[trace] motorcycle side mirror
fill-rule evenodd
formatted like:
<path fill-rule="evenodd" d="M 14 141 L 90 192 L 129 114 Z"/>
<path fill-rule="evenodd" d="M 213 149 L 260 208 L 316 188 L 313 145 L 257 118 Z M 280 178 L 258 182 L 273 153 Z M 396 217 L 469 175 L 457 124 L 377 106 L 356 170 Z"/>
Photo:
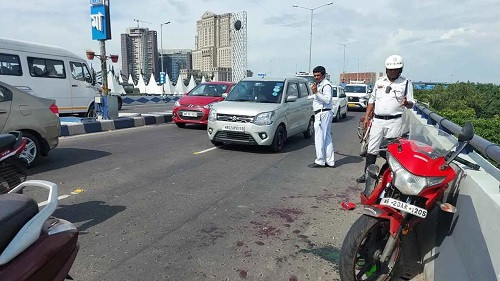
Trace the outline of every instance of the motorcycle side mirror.
<path fill-rule="evenodd" d="M 467 142 L 471 140 L 472 140 L 473 137 L 475 133 L 474 130 L 473 126 L 471 122 L 467 122 L 461 130 L 458 136 L 458 140 L 461 142 Z"/>

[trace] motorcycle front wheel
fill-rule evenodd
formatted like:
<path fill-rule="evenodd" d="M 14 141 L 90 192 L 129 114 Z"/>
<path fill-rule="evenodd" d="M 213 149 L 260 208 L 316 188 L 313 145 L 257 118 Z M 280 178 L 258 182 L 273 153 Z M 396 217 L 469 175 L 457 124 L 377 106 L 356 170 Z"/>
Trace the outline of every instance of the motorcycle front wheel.
<path fill-rule="evenodd" d="M 377 258 L 382 253 L 390 235 L 389 228 L 389 221 L 372 217 L 363 214 L 352 226 L 345 237 L 341 250 L 341 258 L 339 262 L 339 270 L 341 281 L 356 281 L 361 280 L 365 281 L 378 280 L 388 280 L 397 262 L 400 255 L 400 244 L 398 240 L 395 248 L 388 261 L 383 263 Z"/>

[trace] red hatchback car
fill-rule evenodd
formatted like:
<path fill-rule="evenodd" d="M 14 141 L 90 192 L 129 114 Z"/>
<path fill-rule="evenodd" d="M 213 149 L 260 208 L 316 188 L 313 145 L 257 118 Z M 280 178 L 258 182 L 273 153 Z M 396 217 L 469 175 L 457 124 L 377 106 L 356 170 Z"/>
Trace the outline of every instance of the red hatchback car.
<path fill-rule="evenodd" d="M 174 104 L 172 120 L 178 127 L 183 128 L 187 123 L 196 124 L 207 124 L 211 104 L 217 102 L 224 100 L 223 94 L 228 93 L 235 84 L 231 82 L 206 82 L 198 85 L 188 93 L 182 97 Z"/>

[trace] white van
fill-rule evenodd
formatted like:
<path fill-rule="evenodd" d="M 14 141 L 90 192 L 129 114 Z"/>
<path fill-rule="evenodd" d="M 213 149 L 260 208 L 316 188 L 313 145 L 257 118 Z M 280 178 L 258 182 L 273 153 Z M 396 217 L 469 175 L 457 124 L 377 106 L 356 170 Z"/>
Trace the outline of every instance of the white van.
<path fill-rule="evenodd" d="M 14 86 L 35 96 L 56 100 L 60 114 L 68 114 L 75 113 L 92 114 L 94 97 L 99 95 L 99 89 L 87 65 L 85 60 L 73 53 L 61 48 L 7 39 L 0 38 L 0 81 L 7 83 Z"/>

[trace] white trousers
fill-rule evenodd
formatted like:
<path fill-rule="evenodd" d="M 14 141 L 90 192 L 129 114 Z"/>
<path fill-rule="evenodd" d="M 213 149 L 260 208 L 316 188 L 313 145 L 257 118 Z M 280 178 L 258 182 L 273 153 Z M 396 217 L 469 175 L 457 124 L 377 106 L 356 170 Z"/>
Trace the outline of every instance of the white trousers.
<path fill-rule="evenodd" d="M 398 118 L 387 120 L 382 119 L 374 118 L 372 124 L 369 134 L 369 141 L 367 151 L 367 153 L 377 155 L 379 152 L 379 147 L 383 138 L 393 138 L 401 136 L 402 128 L 402 124 L 403 118 Z"/>
<path fill-rule="evenodd" d="M 334 164 L 334 152 L 331 131 L 331 126 L 333 118 L 333 113 L 330 109 L 330 111 L 325 111 L 321 113 L 315 114 L 314 128 L 315 130 L 315 142 L 316 158 L 315 163 L 321 165 L 325 165 L 325 163 L 331 166 L 335 165 Z"/>

